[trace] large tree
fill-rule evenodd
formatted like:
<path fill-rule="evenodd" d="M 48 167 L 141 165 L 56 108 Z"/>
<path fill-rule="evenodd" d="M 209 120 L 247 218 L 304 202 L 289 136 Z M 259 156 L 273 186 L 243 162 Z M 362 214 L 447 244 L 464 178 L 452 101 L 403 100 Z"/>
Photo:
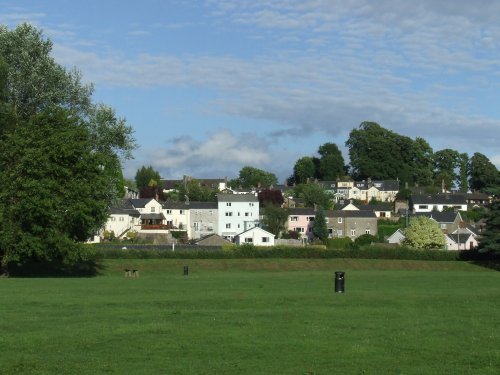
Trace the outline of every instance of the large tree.
<path fill-rule="evenodd" d="M 479 247 L 480 251 L 487 252 L 491 252 L 500 253 L 500 200 L 496 199 L 493 203 L 489 205 L 488 210 L 486 216 L 486 227 L 485 231 L 481 234 L 479 243 Z M 492 192 L 498 195 L 500 194 L 500 188 L 497 188 Z"/>
<path fill-rule="evenodd" d="M 349 153 L 353 177 L 357 179 L 365 179 L 369 178 L 382 180 L 389 179 L 398 179 L 403 183 L 413 184 L 418 183 L 426 183 L 429 179 L 431 168 L 429 158 L 433 151 L 423 139 L 417 137 L 415 141 L 408 137 L 402 136 L 385 128 L 374 122 L 363 122 L 358 128 L 351 131 L 346 145 L 349 149 Z"/>
<path fill-rule="evenodd" d="M 442 249 L 445 244 L 445 237 L 437 222 L 424 216 L 419 216 L 411 219 L 408 227 L 405 232 L 405 237 L 404 244 L 417 249 Z"/>
<path fill-rule="evenodd" d="M 475 153 L 470 160 L 469 166 L 470 186 L 472 190 L 479 191 L 485 191 L 489 189 L 494 188 L 500 184 L 500 174 L 498 170 L 492 162 L 484 155 L 480 153 Z"/>
<path fill-rule="evenodd" d="M 344 159 L 341 152 L 335 143 L 325 143 L 319 147 L 318 152 L 320 156 L 319 161 L 319 165 L 317 169 L 317 177 L 322 180 L 328 180 L 333 181 L 345 174 L 344 167 Z"/>
<path fill-rule="evenodd" d="M 316 175 L 316 164 L 314 158 L 309 156 L 305 156 L 297 160 L 294 166 L 293 175 L 295 184 L 299 184 L 306 183 L 308 180 L 313 179 Z"/>
<path fill-rule="evenodd" d="M 19 262 L 34 260 L 51 259 L 70 262 L 81 257 L 76 242 L 84 240 L 104 222 L 112 201 L 123 194 L 123 178 L 121 172 L 121 160 L 130 157 L 135 145 L 132 128 L 122 119 L 117 117 L 112 109 L 102 104 L 95 104 L 92 100 L 92 86 L 82 84 L 80 74 L 76 69 L 68 70 L 59 64 L 51 57 L 52 43 L 43 37 L 42 32 L 30 25 L 21 24 L 12 31 L 0 25 L 0 143 L 1 148 L 0 185 L 0 222 L 3 232 L 0 250 L 4 267 L 12 260 Z M 24 217 L 19 221 L 20 210 L 9 205 L 19 201 L 18 206 L 23 208 Z M 23 152 L 37 160 L 28 161 Z M 33 202 L 34 198 L 41 202 L 38 206 Z M 64 228 L 60 228 L 60 222 L 64 222 Z M 75 148 L 73 154 L 69 147 Z M 33 195 L 28 197 L 29 190 Z"/>
<path fill-rule="evenodd" d="M 152 166 L 143 166 L 136 171 L 135 179 L 136 187 L 140 190 L 146 187 L 157 187 L 160 183 L 161 178 L 159 172 L 155 170 Z"/>
<path fill-rule="evenodd" d="M 46 109 L 38 115 L 32 116 L 30 120 L 17 126 L 16 131 L 8 132 L 2 141 L 2 152 L 0 156 L 0 211 L 2 215 L 0 222 L 0 248 L 2 252 L 2 264 L 4 272 L 10 264 L 20 265 L 31 262 L 49 261 L 71 266 L 85 259 L 86 255 L 79 243 L 87 239 L 102 227 L 107 217 L 107 209 L 110 203 L 108 180 L 102 163 L 106 160 L 106 155 L 95 152 L 85 125 L 74 113 L 63 109 Z"/>
<path fill-rule="evenodd" d="M 434 177 L 435 185 L 439 186 L 443 185 L 445 190 L 450 190 L 455 187 L 455 183 L 459 178 L 457 171 L 460 166 L 460 154 L 458 151 L 450 149 L 444 149 L 434 153 L 433 161 L 434 169 Z"/>

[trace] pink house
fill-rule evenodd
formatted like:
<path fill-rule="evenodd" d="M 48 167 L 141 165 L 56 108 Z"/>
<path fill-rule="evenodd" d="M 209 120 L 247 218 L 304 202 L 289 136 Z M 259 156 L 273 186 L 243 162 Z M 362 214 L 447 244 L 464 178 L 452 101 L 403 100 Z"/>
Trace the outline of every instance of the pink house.
<path fill-rule="evenodd" d="M 315 216 L 315 212 L 313 208 L 291 208 L 288 219 L 288 231 L 295 231 L 300 233 L 302 239 L 312 240 L 314 237 L 312 230 L 312 228 Z"/>

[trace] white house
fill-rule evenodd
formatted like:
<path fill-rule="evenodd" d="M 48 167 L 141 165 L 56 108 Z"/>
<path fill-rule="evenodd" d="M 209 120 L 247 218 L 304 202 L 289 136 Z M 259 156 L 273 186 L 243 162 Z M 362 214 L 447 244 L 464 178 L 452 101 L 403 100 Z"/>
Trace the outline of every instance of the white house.
<path fill-rule="evenodd" d="M 275 235 L 259 227 L 254 227 L 247 230 L 235 236 L 235 243 L 239 245 L 246 243 L 250 243 L 256 246 L 274 246 L 275 240 Z"/>
<path fill-rule="evenodd" d="M 190 220 L 190 207 L 189 202 L 178 202 L 168 201 L 162 204 L 162 212 L 165 219 L 164 223 L 169 230 L 182 230 L 187 232 L 188 239 L 192 237 L 189 224 Z"/>
<path fill-rule="evenodd" d="M 259 226 L 259 202 L 257 196 L 254 194 L 217 194 L 218 206 L 218 234 L 222 237 L 232 241 L 237 234 L 257 226 Z"/>
<path fill-rule="evenodd" d="M 388 237 L 387 242 L 393 244 L 401 244 L 404 240 L 406 238 L 404 232 L 401 230 L 403 229 L 397 229 L 392 235 Z"/>
<path fill-rule="evenodd" d="M 138 230 L 140 227 L 140 214 L 135 208 L 129 207 L 131 208 L 110 208 L 110 216 L 105 224 L 104 229 L 105 231 L 113 233 L 114 237 L 121 238 L 125 236 L 128 231 L 133 230 Z"/>
<path fill-rule="evenodd" d="M 446 250 L 469 250 L 473 249 L 478 246 L 478 242 L 475 236 L 471 233 L 458 233 L 454 234 L 449 234 L 445 236 L 446 242 Z"/>
<path fill-rule="evenodd" d="M 450 209 L 451 208 L 455 210 L 467 211 L 467 202 L 464 194 L 454 194 L 448 193 L 446 194 L 436 194 L 432 195 L 428 194 L 414 195 L 410 195 L 409 202 L 410 209 L 414 213 L 438 211 L 440 212 L 446 209 Z"/>

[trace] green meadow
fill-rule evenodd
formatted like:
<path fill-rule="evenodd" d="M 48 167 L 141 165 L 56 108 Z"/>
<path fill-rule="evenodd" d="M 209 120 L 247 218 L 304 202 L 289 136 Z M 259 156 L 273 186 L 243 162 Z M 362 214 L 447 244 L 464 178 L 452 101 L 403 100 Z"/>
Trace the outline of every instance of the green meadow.
<path fill-rule="evenodd" d="M 348 259 L 310 260 L 279 259 L 199 260 L 158 259 L 154 260 L 105 260 L 100 276 L 89 278 L 0 278 L 0 374 L 500 374 L 500 273 L 467 262 L 405 261 Z M 345 294 L 334 293 L 334 271 L 346 271 Z M 124 277 L 126 268 L 139 269 L 140 278 Z M 184 265 L 189 265 L 189 276 L 182 275 Z"/>

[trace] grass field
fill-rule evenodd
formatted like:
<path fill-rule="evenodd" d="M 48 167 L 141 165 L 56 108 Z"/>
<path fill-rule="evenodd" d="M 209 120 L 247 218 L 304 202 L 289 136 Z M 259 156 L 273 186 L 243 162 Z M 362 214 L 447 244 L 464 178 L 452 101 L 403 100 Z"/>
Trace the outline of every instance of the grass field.
<path fill-rule="evenodd" d="M 102 275 L 94 278 L 20 278 L 0 279 L 0 374 L 500 374 L 500 273 L 462 262 L 385 261 L 375 260 L 262 260 L 110 260 L 105 262 Z M 346 294 L 334 294 L 333 275 L 338 269 L 346 272 Z M 124 278 L 123 268 L 140 269 L 140 278 Z M 189 276 L 183 277 L 183 265 L 189 265 Z"/>

